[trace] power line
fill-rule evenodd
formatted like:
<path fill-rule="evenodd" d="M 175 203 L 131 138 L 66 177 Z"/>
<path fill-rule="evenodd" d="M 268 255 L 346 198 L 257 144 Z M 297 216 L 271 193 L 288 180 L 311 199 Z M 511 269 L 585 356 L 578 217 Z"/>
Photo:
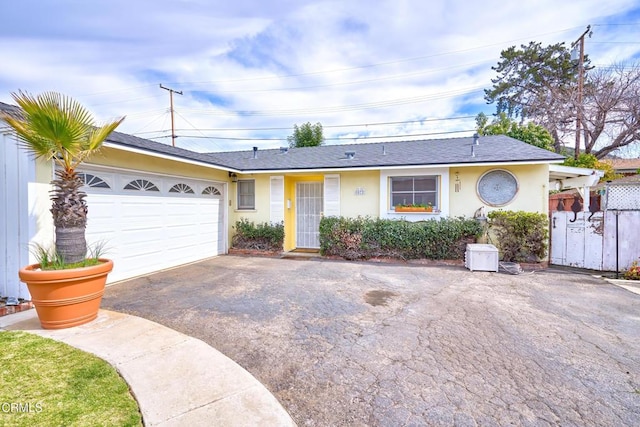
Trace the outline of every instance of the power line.
<path fill-rule="evenodd" d="M 143 97 L 131 98 L 125 100 L 96 103 L 88 104 L 91 106 L 99 106 L 108 105 L 119 104 L 128 103 L 149 99 L 158 99 L 160 98 L 159 94 L 154 96 L 147 96 Z"/>
<path fill-rule="evenodd" d="M 383 108 L 409 104 L 421 103 L 422 102 L 474 93 L 485 88 L 479 85 L 478 87 L 466 88 L 435 94 L 373 102 L 369 103 L 355 104 L 339 106 L 332 106 L 302 109 L 262 110 L 236 110 L 214 111 L 198 109 L 187 109 L 182 111 L 199 112 L 206 115 L 219 116 L 226 116 L 230 115 L 237 116 L 278 116 L 293 115 L 316 114 L 327 114 L 332 113 Z"/>
<path fill-rule="evenodd" d="M 405 58 L 383 62 L 343 68 L 291 74 L 235 79 L 183 82 L 168 82 L 174 86 L 179 86 L 183 87 L 187 85 L 226 83 L 258 81 L 308 76 L 315 75 L 329 74 L 360 69 L 372 68 L 439 57 L 451 55 L 498 46 L 503 46 L 512 43 L 544 36 L 569 32 L 582 27 L 573 27 L 555 31 L 537 34 L 510 40 L 453 51 L 442 52 L 430 55 Z M 153 84 L 139 85 L 114 90 L 95 92 L 82 95 L 88 97 L 120 92 L 128 92 L 133 89 L 148 88 L 153 87 Z M 597 24 L 593 26 L 614 25 L 616 24 Z M 116 101 L 110 103 L 126 102 L 130 101 Z M 638 24 L 619 24 L 622 25 L 640 25 Z"/>
<path fill-rule="evenodd" d="M 640 42 L 626 41 L 604 41 L 600 42 L 590 41 L 589 44 L 640 44 Z"/>
<path fill-rule="evenodd" d="M 383 101 L 379 101 L 372 103 L 354 104 L 342 106 L 333 106 L 303 109 L 283 110 L 229 110 L 217 111 L 209 109 L 205 109 L 183 108 L 182 111 L 197 113 L 208 116 L 268 116 L 314 114 L 328 114 L 336 112 L 341 112 L 363 110 L 411 104 L 432 100 L 443 99 L 473 93 L 485 88 L 478 85 L 478 87 L 467 88 L 416 97 L 395 99 Z M 155 109 L 128 114 L 127 117 L 135 117 L 146 116 L 155 113 L 166 111 Z"/>
<path fill-rule="evenodd" d="M 321 84 L 308 86 L 288 87 L 284 87 L 268 89 L 249 89 L 227 90 L 222 90 L 216 89 L 215 93 L 225 94 L 230 93 L 254 93 L 267 92 L 292 91 L 306 89 L 314 89 L 330 87 L 355 85 L 382 81 L 400 79 L 439 72 L 458 68 L 475 66 L 486 63 L 490 60 L 484 60 L 472 63 L 462 64 L 448 67 L 434 68 L 424 71 L 419 71 L 410 73 L 394 75 L 363 80 L 349 81 L 345 82 Z"/>
<path fill-rule="evenodd" d="M 166 117 L 164 113 L 160 115 L 159 115 L 154 118 L 144 126 L 143 127 L 139 129 L 140 130 L 131 134 L 134 135 L 139 135 L 147 133 L 157 132 L 158 131 L 154 131 L 140 132 L 144 129 L 150 126 L 151 124 L 160 119 Z M 163 122 L 162 127 L 164 127 L 164 123 Z"/>
<path fill-rule="evenodd" d="M 396 138 L 402 138 L 420 136 L 427 136 L 451 134 L 459 133 L 472 132 L 476 129 L 469 129 L 466 130 L 438 132 L 414 134 L 395 135 L 377 136 L 358 136 L 325 138 L 325 140 L 342 141 L 357 139 L 373 139 Z M 197 135 L 181 135 L 182 138 L 209 139 L 239 141 L 287 141 L 287 138 L 252 138 L 230 137 L 203 136 Z M 161 139 L 171 137 L 168 135 L 164 136 L 152 137 L 148 139 Z"/>
<path fill-rule="evenodd" d="M 185 82 L 173 82 L 172 84 L 177 86 L 193 84 L 218 83 L 226 83 L 241 82 L 298 77 L 322 74 L 329 74 L 360 69 L 371 68 L 408 62 L 411 62 L 438 57 L 451 55 L 498 46 L 538 37 L 568 32 L 582 27 L 573 27 L 560 30 L 538 34 L 526 37 L 479 46 L 447 52 L 443 52 L 434 54 L 400 59 L 377 63 L 329 70 L 325 70 L 302 73 L 238 79 L 220 80 Z"/>
<path fill-rule="evenodd" d="M 358 127 L 369 127 L 385 125 L 420 123 L 456 120 L 475 118 L 476 116 L 468 115 L 470 116 L 460 116 L 441 118 L 421 119 L 401 121 L 383 122 L 333 125 L 321 125 L 325 128 L 335 128 Z M 291 130 L 293 127 L 267 127 L 265 128 L 198 128 L 199 131 L 261 131 L 284 130 Z M 139 132 L 133 134 L 138 135 L 161 132 L 167 132 L 165 131 L 149 131 L 145 132 Z M 185 129 L 177 128 L 176 131 L 181 131 L 190 130 L 192 129 Z"/>
<path fill-rule="evenodd" d="M 636 23 L 610 23 L 600 24 L 596 24 L 592 25 L 595 27 L 612 26 L 639 26 L 640 28 L 640 22 Z"/>
<path fill-rule="evenodd" d="M 193 129 L 197 131 L 201 134 L 203 138 L 207 138 L 207 137 L 202 131 L 197 128 L 183 116 L 181 114 L 177 113 L 182 119 L 190 125 L 191 125 Z M 215 145 L 219 148 L 222 148 L 216 144 L 215 141 L 213 141 Z"/>
<path fill-rule="evenodd" d="M 173 93 L 176 93 L 180 95 L 184 95 L 182 91 L 177 91 L 173 89 L 166 87 L 161 84 L 159 86 L 160 88 L 168 91 L 170 95 L 170 110 L 171 116 L 172 138 L 172 146 L 176 147 L 175 146 L 175 140 L 177 137 L 175 134 L 174 118 L 173 97 Z"/>

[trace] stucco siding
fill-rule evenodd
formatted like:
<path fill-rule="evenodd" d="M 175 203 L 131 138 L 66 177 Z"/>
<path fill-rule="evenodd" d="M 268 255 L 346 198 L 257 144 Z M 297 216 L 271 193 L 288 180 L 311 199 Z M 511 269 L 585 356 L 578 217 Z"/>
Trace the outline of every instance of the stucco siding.
<path fill-rule="evenodd" d="M 545 213 L 548 209 L 548 165 L 543 163 L 538 165 L 497 166 L 475 167 L 456 167 L 450 168 L 449 190 L 450 196 L 450 215 L 454 217 L 462 216 L 472 217 L 479 208 L 484 206 L 486 213 L 496 209 Z M 480 177 L 486 172 L 495 169 L 501 169 L 509 171 L 516 177 L 518 184 L 518 191 L 512 202 L 500 207 L 492 207 L 485 204 L 477 194 L 477 184 Z M 456 192 L 456 175 L 459 179 L 459 191 Z"/>
<path fill-rule="evenodd" d="M 340 173 L 340 185 L 341 201 L 340 208 L 342 216 L 350 217 L 365 216 L 377 217 L 379 213 L 380 194 L 379 189 L 379 171 L 358 171 L 354 172 L 344 172 Z"/>
<path fill-rule="evenodd" d="M 228 204 L 229 206 L 229 241 L 231 244 L 231 238 L 235 233 L 234 226 L 236 222 L 243 218 L 248 220 L 257 224 L 270 221 L 270 175 L 255 175 L 251 174 L 247 175 L 238 174 L 238 180 L 254 180 L 255 184 L 255 209 L 238 209 L 238 199 L 237 194 L 239 185 L 235 182 L 231 182 L 229 186 Z"/>

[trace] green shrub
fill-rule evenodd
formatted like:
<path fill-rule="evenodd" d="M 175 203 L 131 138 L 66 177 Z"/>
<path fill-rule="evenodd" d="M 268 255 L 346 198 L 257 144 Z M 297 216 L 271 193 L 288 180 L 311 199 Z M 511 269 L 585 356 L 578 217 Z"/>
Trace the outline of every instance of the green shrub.
<path fill-rule="evenodd" d="M 569 157 L 561 164 L 565 166 L 578 167 L 602 170 L 605 173 L 599 182 L 604 182 L 614 180 L 624 176 L 615 172 L 613 165 L 610 160 L 599 160 L 594 154 L 580 153 L 577 160 L 573 157 Z"/>
<path fill-rule="evenodd" d="M 339 217 L 324 217 L 320 223 L 320 254 L 340 256 L 350 260 L 365 259 L 378 256 L 405 259 L 427 258 L 432 259 L 462 259 L 467 243 L 472 243 L 482 232 L 482 227 L 476 220 L 461 218 L 411 222 L 403 220 L 362 217 L 353 218 Z"/>
<path fill-rule="evenodd" d="M 633 261 L 630 267 L 626 272 L 625 270 L 623 277 L 628 280 L 640 280 L 640 266 L 637 261 Z"/>
<path fill-rule="evenodd" d="M 493 211 L 488 214 L 490 228 L 497 239 L 497 245 L 500 251 L 502 260 L 509 262 L 538 262 L 545 258 L 546 254 L 548 239 L 548 219 L 547 215 L 520 211 L 500 211 Z"/>
<path fill-rule="evenodd" d="M 275 251 L 282 251 L 284 240 L 284 226 L 282 222 L 278 223 L 262 223 L 256 224 L 245 218 L 242 218 L 236 222 L 234 228 L 236 232 L 232 239 L 232 247 L 243 249 L 251 249 Z"/>

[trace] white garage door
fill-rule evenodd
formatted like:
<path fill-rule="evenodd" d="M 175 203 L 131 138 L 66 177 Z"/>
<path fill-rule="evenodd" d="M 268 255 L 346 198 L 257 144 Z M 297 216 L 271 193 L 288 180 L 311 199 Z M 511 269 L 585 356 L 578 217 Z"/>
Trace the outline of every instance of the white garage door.
<path fill-rule="evenodd" d="M 125 171 L 93 169 L 86 168 L 81 170 L 85 183 L 84 190 L 87 194 L 88 207 L 87 242 L 91 244 L 103 241 L 106 246 L 105 256 L 114 260 L 114 270 L 109 276 L 109 282 L 120 280 L 207 258 L 226 252 L 224 205 L 225 184 L 184 178 Z"/>

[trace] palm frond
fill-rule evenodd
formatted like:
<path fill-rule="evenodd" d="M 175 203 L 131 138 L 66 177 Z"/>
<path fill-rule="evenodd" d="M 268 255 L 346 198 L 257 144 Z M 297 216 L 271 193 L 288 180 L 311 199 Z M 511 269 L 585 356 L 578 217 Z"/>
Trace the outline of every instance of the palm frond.
<path fill-rule="evenodd" d="M 85 160 L 89 156 L 96 153 L 100 148 L 102 144 L 111 133 L 121 124 L 125 117 L 123 117 L 107 123 L 99 127 L 93 126 L 89 130 L 85 136 L 82 147 L 82 150 L 77 153 L 76 152 L 75 161 L 78 164 Z"/>
<path fill-rule="evenodd" d="M 123 121 L 124 117 L 98 127 L 89 112 L 75 100 L 55 92 L 46 92 L 35 97 L 27 93 L 21 91 L 11 95 L 22 110 L 19 114 L 0 113 L 0 119 L 4 119 L 15 131 L 22 144 L 37 157 L 55 161 L 60 167 L 56 172 L 56 179 L 52 180 L 53 188 L 50 196 L 52 203 L 51 211 L 56 229 L 56 249 L 66 263 L 78 262 L 86 256 L 86 246 L 85 231 L 87 215 L 86 195 L 81 189 L 83 182 L 75 171 L 77 166 L 100 148 L 103 142 L 114 129 Z"/>
<path fill-rule="evenodd" d="M 1 116 L 16 132 L 21 142 L 38 157 L 44 158 L 48 160 L 53 159 L 62 167 L 67 170 L 72 170 L 100 147 L 102 143 L 113 130 L 123 121 L 124 117 L 108 123 L 100 127 L 95 127 L 94 120 L 88 110 L 75 100 L 56 92 L 47 92 L 36 96 L 20 91 L 11 95 L 22 110 L 22 116 L 18 117 L 5 114 Z"/>

